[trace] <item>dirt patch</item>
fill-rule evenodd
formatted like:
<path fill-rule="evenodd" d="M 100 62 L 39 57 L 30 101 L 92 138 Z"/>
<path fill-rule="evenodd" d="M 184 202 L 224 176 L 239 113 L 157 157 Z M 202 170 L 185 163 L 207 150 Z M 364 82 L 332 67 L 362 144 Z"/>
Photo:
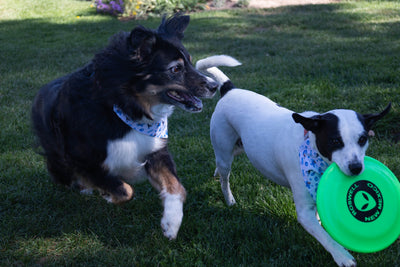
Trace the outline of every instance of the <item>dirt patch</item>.
<path fill-rule="evenodd" d="M 250 0 L 248 8 L 273 8 L 283 6 L 298 5 L 321 4 L 337 3 L 342 0 Z M 238 7 L 239 0 L 233 0 L 221 1 L 223 0 L 218 1 L 214 0 L 208 2 L 208 6 L 212 9 L 228 9 Z"/>
<path fill-rule="evenodd" d="M 339 0 L 253 0 L 251 1 L 250 2 L 249 7 L 258 8 L 270 8 L 282 6 L 295 5 L 301 5 L 318 4 L 322 4 L 337 3 L 341 1 Z"/>

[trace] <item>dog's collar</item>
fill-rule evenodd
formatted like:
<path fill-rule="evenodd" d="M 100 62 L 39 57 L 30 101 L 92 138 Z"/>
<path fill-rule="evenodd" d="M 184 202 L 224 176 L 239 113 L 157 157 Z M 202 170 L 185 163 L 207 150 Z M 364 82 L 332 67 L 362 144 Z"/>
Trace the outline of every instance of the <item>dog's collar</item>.
<path fill-rule="evenodd" d="M 318 153 L 318 152 L 313 149 L 310 143 L 309 133 L 305 130 L 304 133 L 304 141 L 299 148 L 299 158 L 301 170 L 305 184 L 312 198 L 316 201 L 317 190 L 320 179 L 322 175 L 325 171 L 329 164 L 324 161 L 322 157 Z"/>
<path fill-rule="evenodd" d="M 153 137 L 164 138 L 168 138 L 168 123 L 167 116 L 163 117 L 157 121 L 155 121 L 151 123 L 140 122 L 134 121 L 119 108 L 115 105 L 114 105 L 113 109 L 117 116 L 126 124 L 133 129 L 139 132 L 139 133 Z"/>

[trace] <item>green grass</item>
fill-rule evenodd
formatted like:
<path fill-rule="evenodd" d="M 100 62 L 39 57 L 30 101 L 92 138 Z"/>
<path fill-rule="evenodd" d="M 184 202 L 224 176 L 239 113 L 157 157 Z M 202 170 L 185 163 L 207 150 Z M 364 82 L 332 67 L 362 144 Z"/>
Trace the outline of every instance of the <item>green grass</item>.
<path fill-rule="evenodd" d="M 66 0 L 0 1 L 0 266 L 58 266 L 62 265 L 85 266 L 172 266 L 335 266 L 331 256 L 298 224 L 290 191 L 267 181 L 251 166 L 245 156 L 238 157 L 233 165 L 232 189 L 238 203 L 233 208 L 225 205 L 218 181 L 212 177 L 215 168 L 213 153 L 209 138 L 209 120 L 218 98 L 204 101 L 204 112 L 193 115 L 177 110 L 170 120 L 170 148 L 178 168 L 178 173 L 188 192 L 183 221 L 177 240 L 171 242 L 164 238 L 160 226 L 162 208 L 156 192 L 147 182 L 136 186 L 137 199 L 121 206 L 108 205 L 99 195 L 84 196 L 50 182 L 42 157 L 34 152 L 30 121 L 30 108 L 33 97 L 42 85 L 83 65 L 104 46 L 111 35 L 122 30 L 128 31 L 139 23 L 151 28 L 158 27 L 159 19 L 123 22 L 111 17 L 96 14 L 87 1 Z M 391 141 L 394 134 L 400 132 L 400 5 L 397 1 L 343 1 L 339 4 L 284 7 L 275 9 L 216 11 L 192 14 L 190 24 L 185 34 L 184 44 L 195 60 L 214 54 L 229 54 L 240 60 L 244 65 L 231 69 L 224 69 L 237 86 L 258 92 L 295 111 L 312 110 L 321 112 L 336 108 L 349 108 L 364 113 L 379 111 L 390 101 L 394 104 L 391 113 L 375 126 L 376 137 L 372 140 L 367 154 L 383 162 L 400 178 L 399 145 Z M 399 266 L 400 244 L 398 239 L 391 247 L 378 253 L 368 254 L 353 253 L 360 266 Z"/>

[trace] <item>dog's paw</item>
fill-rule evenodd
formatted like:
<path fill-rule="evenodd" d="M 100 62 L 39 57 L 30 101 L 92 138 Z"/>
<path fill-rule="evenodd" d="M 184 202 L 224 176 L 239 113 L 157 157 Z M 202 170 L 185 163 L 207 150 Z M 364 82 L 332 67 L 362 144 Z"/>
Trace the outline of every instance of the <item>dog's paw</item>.
<path fill-rule="evenodd" d="M 85 195 L 92 195 L 93 193 L 93 189 L 91 188 L 88 188 L 80 190 L 80 194 Z"/>
<path fill-rule="evenodd" d="M 235 198 L 234 197 L 231 191 L 229 181 L 227 177 L 225 176 L 221 176 L 220 180 L 222 193 L 223 193 L 225 200 L 228 206 L 232 206 L 232 205 L 236 204 Z"/>
<path fill-rule="evenodd" d="M 78 181 L 74 181 L 71 185 L 71 189 L 76 190 L 78 190 L 80 194 L 85 195 L 92 195 L 94 190 L 93 188 L 87 185 L 81 180 L 76 180 Z"/>
<path fill-rule="evenodd" d="M 164 210 L 163 217 L 161 221 L 161 226 L 164 234 L 167 238 L 171 240 L 176 238 L 182 221 L 183 215 L 183 203 L 182 199 L 180 195 L 165 194 L 164 203 Z"/>
<path fill-rule="evenodd" d="M 340 263 L 338 263 L 339 266 L 346 267 L 356 267 L 357 265 L 356 261 L 354 260 L 356 259 L 349 259 Z"/>
<path fill-rule="evenodd" d="M 134 196 L 134 192 L 133 188 L 129 185 L 125 183 L 123 183 L 115 192 L 111 194 L 111 193 L 104 191 L 100 192 L 103 198 L 109 203 L 117 204 L 121 204 L 132 199 Z"/>
<path fill-rule="evenodd" d="M 338 266 L 345 267 L 353 267 L 357 266 L 356 260 L 354 258 L 347 250 L 344 250 L 340 256 L 333 257 Z"/>
<path fill-rule="evenodd" d="M 228 186 L 222 186 L 222 191 L 226 202 L 228 206 L 232 206 L 232 205 L 236 204 L 236 201 L 229 187 L 229 183 Z"/>
<path fill-rule="evenodd" d="M 161 225 L 163 232 L 164 236 L 171 240 L 176 239 L 181 223 L 181 219 L 175 218 L 169 218 L 164 216 L 161 221 Z"/>
<path fill-rule="evenodd" d="M 232 206 L 236 204 L 236 201 L 233 196 L 231 198 L 227 198 L 226 201 L 226 202 L 228 206 Z"/>
<path fill-rule="evenodd" d="M 106 203 L 111 203 L 109 204 L 113 203 L 111 195 L 110 195 L 106 193 L 101 193 L 101 195 L 103 198 L 104 199 L 108 202 Z"/>

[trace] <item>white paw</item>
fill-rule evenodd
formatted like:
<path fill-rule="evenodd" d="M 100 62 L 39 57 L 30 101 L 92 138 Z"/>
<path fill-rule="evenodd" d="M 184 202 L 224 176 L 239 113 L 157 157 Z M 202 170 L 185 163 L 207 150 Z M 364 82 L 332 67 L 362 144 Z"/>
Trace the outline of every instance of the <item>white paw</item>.
<path fill-rule="evenodd" d="M 107 202 L 108 203 L 113 203 L 111 195 L 105 194 L 102 195 L 102 196 Z"/>
<path fill-rule="evenodd" d="M 161 222 L 161 226 L 163 230 L 164 235 L 171 240 L 176 238 L 182 221 L 183 215 L 183 203 L 181 195 L 165 193 L 163 194 L 164 200 L 164 211 L 163 216 Z"/>
<path fill-rule="evenodd" d="M 217 166 L 216 169 L 215 169 L 213 177 L 217 177 L 219 175 L 218 168 Z"/>
<path fill-rule="evenodd" d="M 356 267 L 357 265 L 356 261 L 354 260 L 356 259 L 348 259 L 344 261 L 343 261 L 340 263 L 338 263 L 338 266 L 347 267 Z"/>
<path fill-rule="evenodd" d="M 164 236 L 171 240 L 174 239 L 176 239 L 181 223 L 183 215 L 183 213 L 179 218 L 175 217 L 175 218 L 170 217 L 172 216 L 164 215 L 161 221 L 161 228 L 162 226 Z"/>
<path fill-rule="evenodd" d="M 354 258 L 347 250 L 343 249 L 343 250 L 340 256 L 333 257 L 338 266 L 349 267 L 353 267 L 357 266 L 357 264 Z"/>
<path fill-rule="evenodd" d="M 92 195 L 93 193 L 93 189 L 91 188 L 88 188 L 80 190 L 80 194 L 87 195 Z"/>
<path fill-rule="evenodd" d="M 221 181 L 221 186 L 222 192 L 224 196 L 226 202 L 228 206 L 232 206 L 232 205 L 236 204 L 235 198 L 234 197 L 230 189 L 230 187 L 229 182 L 227 182 Z"/>
<path fill-rule="evenodd" d="M 232 205 L 236 204 L 235 197 L 234 199 L 233 195 L 229 195 L 231 196 L 225 197 L 226 202 L 228 206 L 232 206 Z"/>

